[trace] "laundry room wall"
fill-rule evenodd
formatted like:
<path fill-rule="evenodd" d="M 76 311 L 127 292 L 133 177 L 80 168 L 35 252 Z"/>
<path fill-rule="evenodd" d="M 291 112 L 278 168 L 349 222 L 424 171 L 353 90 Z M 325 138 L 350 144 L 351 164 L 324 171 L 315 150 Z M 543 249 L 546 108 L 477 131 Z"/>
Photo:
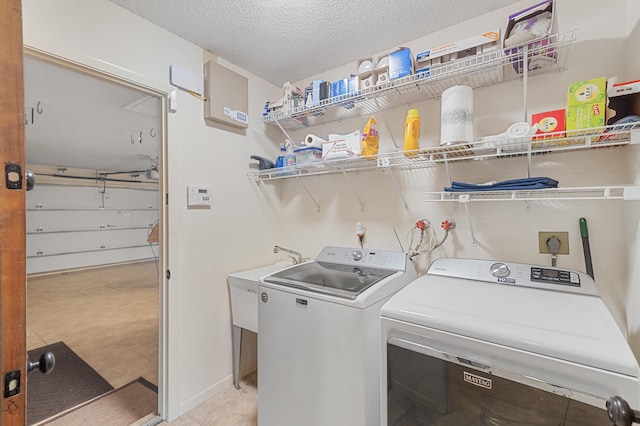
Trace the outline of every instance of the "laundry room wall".
<path fill-rule="evenodd" d="M 514 201 L 469 204 L 469 216 L 464 206 L 456 203 L 425 202 L 427 191 L 441 191 L 449 182 L 445 167 L 395 172 L 402 196 L 407 200 L 408 208 L 403 209 L 401 196 L 386 173 L 369 171 L 349 174 L 349 182 L 341 175 L 310 177 L 303 181 L 320 206 L 320 211 L 295 179 L 282 182 L 283 221 L 301 232 L 288 232 L 288 244 L 313 255 L 325 244 L 356 246 L 355 227 L 359 220 L 367 227 L 367 247 L 394 250 L 407 246 L 406 235 L 419 218 L 429 219 L 441 238 L 443 233 L 438 224 L 446 218 L 454 219 L 457 225 L 445 244 L 433 252 L 431 259 L 446 256 L 504 260 L 550 265 L 551 257 L 538 251 L 538 231 L 565 231 L 569 233 L 569 255 L 560 255 L 557 266 L 584 271 L 585 265 L 578 221 L 583 216 L 588 222 L 595 277 L 600 293 L 638 354 L 638 336 L 629 332 L 637 329 L 640 319 L 628 317 L 628 301 L 631 296 L 629 253 L 638 252 L 635 243 L 627 237 L 627 221 L 637 222 L 636 201 L 607 200 L 530 202 Z M 631 66 L 629 36 L 637 37 L 636 23 L 625 24 L 629 9 L 638 9 L 627 0 L 615 0 L 607 3 L 606 8 L 595 2 L 564 0 L 556 3 L 559 33 L 577 29 L 577 39 L 568 49 L 565 71 L 529 77 L 525 115 L 523 82 L 516 80 L 474 90 L 474 123 L 476 136 L 485 136 L 504 132 L 512 122 L 530 120 L 531 113 L 564 108 L 568 85 L 572 82 L 604 76 L 624 75 L 629 79 L 638 79 L 637 67 Z M 576 187 L 626 184 L 636 182 L 637 171 L 620 166 L 636 147 L 622 147 L 608 150 L 589 150 L 533 156 L 531 176 L 548 176 L 558 180 L 561 187 Z M 388 152 L 396 150 L 392 140 L 402 145 L 403 122 L 408 108 L 419 108 L 422 123 L 420 147 L 438 146 L 440 138 L 440 99 L 429 99 L 424 101 L 375 114 L 380 134 L 380 152 Z M 492 13 L 403 44 L 414 53 L 496 28 L 505 29 L 508 15 L 532 5 L 531 1 L 520 1 Z M 451 179 L 476 183 L 527 177 L 526 157 L 454 163 L 450 167 Z M 369 116 L 318 125 L 292 134 L 300 142 L 308 132 L 324 137 L 331 133 L 346 133 L 363 128 Z M 334 81 L 356 72 L 356 62 L 295 82 L 296 87 L 303 88 L 316 78 Z M 417 262 L 423 273 L 429 261 L 423 255 Z M 362 52 L 362 57 L 379 56 L 382 52 Z M 401 243 L 397 241 L 394 230 L 399 234 Z M 473 244 L 472 229 L 478 244 Z"/>
<path fill-rule="evenodd" d="M 640 299 L 640 266 L 637 261 L 640 257 L 640 202 L 634 202 L 625 204 L 625 216 L 624 227 L 626 231 L 627 241 L 626 246 L 630 248 L 625 252 L 630 273 L 627 285 L 628 289 L 626 298 L 627 320 L 629 326 L 629 340 L 636 355 L 640 354 L 640 311 L 637 306 Z M 629 34 L 626 47 L 627 71 L 623 81 L 636 80 L 640 78 L 639 72 L 640 68 L 640 56 L 637 52 L 640 41 L 640 2 L 629 0 L 627 17 Z M 640 185 L 640 145 L 629 146 L 630 152 L 625 158 L 625 163 L 628 175 L 627 181 L 636 185 Z"/>
<path fill-rule="evenodd" d="M 550 265 L 550 255 L 538 254 L 538 231 L 569 231 L 570 254 L 559 258 L 558 267 L 585 270 L 578 221 L 581 216 L 588 219 L 597 285 L 623 331 L 638 330 L 640 317 L 629 314 L 630 297 L 637 297 L 640 289 L 629 285 L 632 261 L 639 251 L 634 239 L 628 236 L 628 223 L 637 223 L 638 209 L 631 201 L 579 201 L 470 203 L 468 217 L 462 204 L 426 202 L 426 191 L 440 191 L 449 182 L 445 167 L 395 172 L 400 192 L 385 172 L 364 172 L 349 174 L 350 184 L 340 175 L 303 178 L 306 186 L 320 204 L 319 211 L 297 179 L 262 183 L 250 181 L 245 174 L 256 169 L 250 153 L 275 158 L 284 136 L 275 126 L 256 124 L 266 101 L 281 97 L 281 89 L 219 58 L 220 63 L 249 78 L 250 126 L 244 135 L 204 125 L 201 101 L 178 90 L 178 111 L 168 115 L 168 216 L 168 265 L 172 275 L 165 292 L 169 305 L 169 341 L 167 382 L 169 399 L 167 417 L 171 420 L 231 383 L 231 330 L 226 274 L 269 264 L 284 258 L 271 252 L 274 243 L 301 251 L 305 257 L 314 257 L 324 245 L 356 246 L 355 225 L 360 220 L 366 228 L 366 248 L 397 250 L 408 245 L 405 236 L 418 219 L 428 218 L 441 238 L 440 221 L 451 217 L 458 224 L 445 244 L 434 252 L 431 259 L 448 256 L 497 259 Z M 203 50 L 104 0 L 76 1 L 23 0 L 24 42 L 29 46 L 155 88 L 168 88 L 169 65 L 177 65 L 199 74 L 202 70 Z M 569 48 L 566 71 L 532 77 L 529 82 L 527 113 L 563 108 L 568 83 L 629 70 L 624 49 L 629 27 L 619 24 L 621 15 L 638 11 L 632 0 L 610 0 L 605 7 L 596 1 L 562 0 L 556 5 L 560 31 L 579 29 L 577 41 Z M 580 151 L 534 157 L 532 174 L 557 178 L 562 186 L 605 185 L 638 182 L 638 166 L 630 172 L 628 155 L 634 146 L 613 149 Z M 475 129 L 477 137 L 502 132 L 512 123 L 524 119 L 523 82 L 516 80 L 474 90 Z M 532 5 L 532 1 L 518 1 L 507 7 L 405 44 L 415 52 L 488 30 L 505 27 L 508 15 Z M 458 163 L 450 167 L 453 180 L 481 182 L 527 176 L 525 157 Z M 421 147 L 439 145 L 440 102 L 436 98 L 410 105 L 419 109 L 422 122 Z M 381 152 L 394 150 L 392 139 L 400 142 L 407 105 L 378 114 Z M 323 135 L 361 130 L 369 117 L 359 117 L 292 133 L 298 141 L 308 132 Z M 210 187 L 213 199 L 212 208 L 192 210 L 186 207 L 187 185 Z M 355 62 L 317 76 L 331 81 L 355 72 Z M 416 264 L 423 273 L 429 263 L 423 255 Z M 630 337 L 635 348 L 640 349 L 637 331 Z M 311 76 L 295 85 L 301 88 L 316 77 Z M 402 196 L 409 206 L 403 209 Z M 471 243 L 473 230 L 477 244 Z M 380 52 L 361 52 L 365 56 Z"/>
<path fill-rule="evenodd" d="M 202 101 L 184 92 L 177 90 L 178 112 L 168 114 L 166 130 L 168 141 L 165 173 L 168 177 L 168 237 L 168 267 L 172 275 L 162 293 L 168 306 L 164 332 L 168 343 L 168 352 L 160 354 L 168 362 L 168 372 L 165 376 L 167 406 L 164 416 L 172 420 L 232 383 L 231 328 L 226 274 L 285 260 L 283 256 L 273 254 L 272 245 L 282 242 L 282 223 L 279 219 L 278 189 L 256 185 L 245 176 L 255 162 L 248 158 L 252 154 L 276 158 L 278 146 L 269 142 L 271 130 L 256 124 L 265 100 L 277 97 L 281 89 L 220 59 L 221 63 L 246 76 L 249 83 L 249 127 L 243 135 L 204 125 Z M 23 35 L 25 46 L 160 91 L 170 92 L 169 67 L 174 64 L 197 74 L 202 74 L 203 50 L 105 0 L 75 1 L 23 0 Z M 210 209 L 186 209 L 187 185 L 210 187 L 213 202 Z"/>

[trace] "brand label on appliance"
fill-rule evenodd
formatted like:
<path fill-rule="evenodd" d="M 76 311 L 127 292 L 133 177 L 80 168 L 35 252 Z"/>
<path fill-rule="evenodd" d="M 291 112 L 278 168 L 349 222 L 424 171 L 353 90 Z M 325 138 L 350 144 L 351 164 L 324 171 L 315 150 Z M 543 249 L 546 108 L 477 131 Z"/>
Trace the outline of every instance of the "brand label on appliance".
<path fill-rule="evenodd" d="M 502 283 L 506 283 L 513 284 L 517 281 L 513 278 L 498 278 L 497 281 Z"/>
<path fill-rule="evenodd" d="M 488 389 L 492 389 L 492 380 L 463 371 L 463 375 L 464 381 L 480 387 Z"/>

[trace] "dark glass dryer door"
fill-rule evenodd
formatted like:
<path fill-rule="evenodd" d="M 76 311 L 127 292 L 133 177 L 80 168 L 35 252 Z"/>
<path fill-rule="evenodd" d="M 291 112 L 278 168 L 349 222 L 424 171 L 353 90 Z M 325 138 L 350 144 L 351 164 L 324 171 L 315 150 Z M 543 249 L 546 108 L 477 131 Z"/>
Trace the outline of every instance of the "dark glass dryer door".
<path fill-rule="evenodd" d="M 603 405 L 602 409 L 550 392 L 479 370 L 463 363 L 459 364 L 387 343 L 387 409 L 389 426 L 570 426 L 600 426 L 611 424 Z M 527 379 L 522 377 L 525 384 Z"/>
<path fill-rule="evenodd" d="M 392 275 L 395 271 L 322 262 L 308 262 L 285 269 L 264 278 L 264 282 L 286 286 L 350 299 L 354 299 L 361 293 L 378 282 Z"/>

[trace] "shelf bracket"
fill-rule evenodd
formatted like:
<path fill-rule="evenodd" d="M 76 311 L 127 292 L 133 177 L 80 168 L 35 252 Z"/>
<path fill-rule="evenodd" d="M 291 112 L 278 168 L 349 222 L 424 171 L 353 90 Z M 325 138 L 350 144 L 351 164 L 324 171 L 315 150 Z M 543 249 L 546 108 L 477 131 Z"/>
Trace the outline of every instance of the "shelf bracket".
<path fill-rule="evenodd" d="M 320 205 L 316 200 L 308 189 L 300 175 L 298 175 L 298 180 L 302 186 L 305 190 L 307 194 L 312 201 L 316 206 L 317 211 L 319 214 L 320 210 Z"/>
<path fill-rule="evenodd" d="M 387 169 L 387 171 L 398 194 L 402 200 L 403 206 L 405 210 L 408 210 L 408 204 L 405 198 L 391 169 Z"/>
<path fill-rule="evenodd" d="M 469 194 L 461 194 L 458 199 L 459 203 L 463 204 L 466 214 L 471 235 L 472 242 L 472 246 L 477 247 L 477 242 L 473 228 L 469 208 L 470 198 Z"/>
<path fill-rule="evenodd" d="M 390 129 L 388 124 L 384 117 L 384 113 L 382 116 L 381 114 L 381 119 L 386 129 L 388 134 L 389 134 L 396 149 L 397 150 L 401 150 L 401 148 L 396 141 L 394 134 Z M 382 111 L 378 102 L 378 97 L 374 98 L 374 99 L 376 106 L 377 111 Z"/>
<path fill-rule="evenodd" d="M 347 173 L 343 168 L 342 172 L 351 189 L 358 201 L 360 205 L 362 213 L 365 210 L 364 205 L 360 196 L 360 195 L 350 179 Z"/>
<path fill-rule="evenodd" d="M 276 124 L 280 129 L 282 131 L 286 138 L 287 139 L 291 141 L 291 143 L 294 143 L 294 141 L 288 133 L 281 125 L 277 119 L 273 119 Z"/>

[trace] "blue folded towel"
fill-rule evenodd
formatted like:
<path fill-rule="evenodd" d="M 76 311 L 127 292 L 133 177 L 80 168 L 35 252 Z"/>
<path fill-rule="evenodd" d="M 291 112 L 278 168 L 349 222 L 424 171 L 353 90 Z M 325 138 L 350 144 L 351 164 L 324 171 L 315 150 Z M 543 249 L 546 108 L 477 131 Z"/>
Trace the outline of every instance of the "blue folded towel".
<path fill-rule="evenodd" d="M 559 182 L 548 177 L 533 177 L 531 178 L 514 179 L 490 184 L 474 184 L 454 181 L 450 187 L 445 187 L 443 191 L 452 192 L 469 192 L 492 191 L 525 190 L 551 188 L 557 188 Z"/>

